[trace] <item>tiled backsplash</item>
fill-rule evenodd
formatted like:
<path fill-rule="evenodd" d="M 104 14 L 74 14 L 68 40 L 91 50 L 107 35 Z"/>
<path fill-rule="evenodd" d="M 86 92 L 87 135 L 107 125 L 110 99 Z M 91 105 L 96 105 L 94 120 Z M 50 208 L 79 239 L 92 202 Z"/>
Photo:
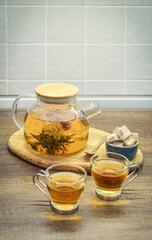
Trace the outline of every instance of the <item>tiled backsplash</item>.
<path fill-rule="evenodd" d="M 72 83 L 79 87 L 80 95 L 85 96 L 125 96 L 148 96 L 152 95 L 152 0 L 46 0 L 0 0 L 0 95 L 15 95 L 33 92 L 37 85 L 48 82 L 65 82 Z"/>

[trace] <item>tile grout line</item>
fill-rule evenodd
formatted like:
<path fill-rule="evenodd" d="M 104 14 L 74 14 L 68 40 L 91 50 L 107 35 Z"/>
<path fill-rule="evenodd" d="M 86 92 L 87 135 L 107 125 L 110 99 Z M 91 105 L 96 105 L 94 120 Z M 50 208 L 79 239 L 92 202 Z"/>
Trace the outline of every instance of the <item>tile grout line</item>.
<path fill-rule="evenodd" d="M 47 32 L 48 28 L 47 17 L 48 13 L 47 2 L 48 4 L 47 0 L 45 0 L 45 77 L 44 81 L 46 84 L 47 80 Z"/>
<path fill-rule="evenodd" d="M 87 82 L 122 82 L 125 80 L 123 79 L 118 79 L 120 80 L 116 79 L 88 79 Z M 12 81 L 16 82 L 23 81 L 29 82 L 30 81 L 38 82 L 36 81 L 44 81 L 44 79 L 37 79 L 39 80 L 31 79 L 9 79 L 8 82 L 12 82 Z M 152 80 L 150 79 L 146 80 L 140 79 L 129 79 L 126 81 L 131 82 L 144 82 L 142 81 L 147 82 L 152 82 Z M 72 81 L 83 82 L 83 79 L 72 79 Z M 58 78 L 56 79 L 57 78 L 49 79 L 48 77 L 48 81 L 57 80 L 59 80 Z M 66 79 L 67 80 L 65 81 L 71 82 L 71 77 L 70 79 Z M 65 80 L 65 79 L 59 79 L 61 80 L 60 81 L 64 82 Z M 0 79 L 0 80 L 5 81 L 7 80 L 4 79 Z"/>
<path fill-rule="evenodd" d="M 48 45 L 53 46 L 51 45 L 59 46 L 57 45 L 61 46 L 59 45 L 64 46 L 69 46 L 67 45 L 74 46 L 76 45 L 80 46 L 84 46 L 85 43 L 46 43 L 48 42 L 44 43 L 46 42 L 42 43 L 38 43 L 32 42 L 34 43 L 8 43 L 8 45 L 32 45 L 43 46 L 47 45 L 50 46 Z M 124 46 L 124 43 L 87 43 L 87 46 Z M 136 44 L 132 43 L 126 43 L 126 45 L 131 46 L 152 46 L 152 43 L 138 43 L 140 44 L 134 43 Z M 4 46 L 7 44 L 5 43 L 0 43 L 0 46 Z"/>
<path fill-rule="evenodd" d="M 124 5 L 87 5 L 87 4 L 85 5 L 89 8 L 123 8 L 126 6 Z M 86 6 L 84 5 L 48 5 L 49 8 L 61 8 L 59 7 L 65 8 L 63 7 L 68 8 L 80 8 L 80 7 L 84 8 Z M 28 7 L 34 8 L 38 7 L 38 8 L 42 7 L 45 8 L 45 5 L 27 5 L 29 4 L 21 5 L 17 4 L 15 5 L 8 5 L 9 8 L 22 7 L 24 8 L 25 6 L 25 8 Z M 150 8 L 148 7 L 152 8 L 152 5 L 136 5 L 138 6 L 132 5 L 128 5 L 129 8 Z M 4 6 L 2 5 L 1 5 L 2 7 Z"/>
<path fill-rule="evenodd" d="M 87 0 L 85 0 L 85 82 L 84 80 L 85 85 L 85 89 L 84 94 L 87 95 L 87 49 L 88 51 L 87 42 Z"/>
<path fill-rule="evenodd" d="M 7 4 L 7 0 L 5 2 L 5 14 L 6 12 L 5 20 L 5 24 L 6 24 L 5 28 L 6 34 L 5 32 L 6 40 L 6 51 L 5 49 L 6 55 L 6 59 L 5 61 L 6 65 L 6 69 L 5 67 L 6 71 L 6 93 L 8 96 L 8 19 Z"/>
<path fill-rule="evenodd" d="M 125 80 L 123 79 L 88 79 L 87 82 L 122 82 Z M 37 79 L 39 80 L 31 79 L 9 79 L 8 82 L 12 82 L 12 81 L 16 82 L 23 81 L 29 82 L 30 81 L 38 82 L 36 81 L 44 81 L 44 79 Z M 152 82 L 152 80 L 150 79 L 147 80 L 143 79 L 128 79 L 128 82 Z M 82 84 L 83 80 L 84 79 L 72 79 L 71 81 L 71 77 L 70 79 L 60 79 L 61 82 L 67 81 L 70 82 L 74 81 L 79 82 L 81 82 Z M 48 81 L 52 81 L 53 79 L 55 80 L 59 80 L 58 78 L 56 79 L 57 78 L 49 79 L 48 77 Z M 1 79 L 2 81 L 6 81 L 5 79 Z"/>
<path fill-rule="evenodd" d="M 122 99 L 131 98 L 135 99 L 138 98 L 143 98 L 148 99 L 146 98 L 152 99 L 152 96 L 150 95 L 125 95 L 125 96 L 120 94 L 118 95 L 101 95 L 103 96 L 99 95 L 86 95 L 88 96 L 80 95 L 78 96 L 79 100 L 80 98 L 83 99 L 81 98 L 85 99 L 89 99 L 90 97 L 97 98 L 101 98 L 99 99 L 106 98 L 114 98 L 112 97 L 119 98 L 124 98 Z M 0 95 L 0 99 L 5 98 L 10 99 L 10 98 L 18 96 L 17 94 L 13 94 L 9 95 Z M 30 99 L 34 99 L 32 98 L 28 98 L 27 101 Z"/>
<path fill-rule="evenodd" d="M 127 33 L 127 0 L 124 2 L 126 2 L 125 9 L 125 19 L 124 34 L 124 96 L 126 93 L 126 47 Z"/>

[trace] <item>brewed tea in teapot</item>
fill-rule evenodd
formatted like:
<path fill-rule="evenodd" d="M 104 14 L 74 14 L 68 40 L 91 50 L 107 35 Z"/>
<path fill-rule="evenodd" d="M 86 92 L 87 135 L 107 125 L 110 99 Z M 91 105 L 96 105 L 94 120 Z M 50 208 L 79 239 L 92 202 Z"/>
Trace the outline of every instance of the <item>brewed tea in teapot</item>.
<path fill-rule="evenodd" d="M 78 88 L 72 84 L 58 83 L 47 83 L 37 87 L 35 91 L 37 99 L 36 103 L 32 105 L 26 113 L 24 118 L 24 122 L 23 129 L 18 121 L 17 114 L 17 104 L 21 96 L 20 96 L 14 101 L 12 109 L 13 118 L 18 127 L 24 131 L 24 135 L 25 141 L 30 148 L 42 154 L 49 154 L 53 155 L 70 154 L 77 152 L 84 148 L 86 146 L 89 134 L 89 118 L 101 112 L 99 104 L 95 102 L 83 108 L 77 101 Z"/>

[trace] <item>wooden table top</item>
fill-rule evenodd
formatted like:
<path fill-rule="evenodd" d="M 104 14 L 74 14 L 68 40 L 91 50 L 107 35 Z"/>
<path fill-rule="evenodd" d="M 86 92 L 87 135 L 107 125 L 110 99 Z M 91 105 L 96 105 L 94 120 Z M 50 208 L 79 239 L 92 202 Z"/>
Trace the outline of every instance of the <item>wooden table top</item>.
<path fill-rule="evenodd" d="M 56 214 L 52 212 L 49 203 L 42 193 L 34 186 L 32 179 L 33 175 L 39 170 L 39 168 L 24 161 L 15 156 L 8 150 L 7 143 L 8 139 L 14 132 L 18 130 L 13 121 L 10 112 L 0 112 L 0 180 L 1 184 L 0 193 L 0 240 L 36 240 L 40 239 L 45 240 L 68 240 L 70 239 L 75 240 L 96 239 L 113 240 L 117 239 L 130 240 L 150 240 L 152 235 L 152 111 L 103 111 L 100 116 L 91 119 L 90 123 L 91 127 L 95 127 L 104 131 L 111 132 L 117 126 L 121 126 L 125 124 L 131 131 L 139 133 L 140 141 L 140 148 L 144 156 L 144 164 L 142 169 L 137 178 L 125 188 L 120 200 L 113 202 L 106 202 L 99 199 L 95 196 L 95 189 L 92 177 L 88 174 L 85 190 L 80 200 L 80 207 L 78 212 L 74 215 L 62 216 Z"/>

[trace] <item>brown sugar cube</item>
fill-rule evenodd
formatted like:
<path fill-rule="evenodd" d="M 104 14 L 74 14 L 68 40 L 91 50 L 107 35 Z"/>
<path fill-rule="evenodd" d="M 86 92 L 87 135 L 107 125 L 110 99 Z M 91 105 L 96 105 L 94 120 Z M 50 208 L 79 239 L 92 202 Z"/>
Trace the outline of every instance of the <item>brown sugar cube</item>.
<path fill-rule="evenodd" d="M 129 137 L 123 141 L 123 144 L 126 146 L 131 146 L 135 144 L 136 142 L 136 140 L 134 138 L 130 137 Z"/>
<path fill-rule="evenodd" d="M 113 133 L 116 133 L 120 128 L 121 127 L 116 127 L 113 131 Z"/>
<path fill-rule="evenodd" d="M 138 133 L 131 133 L 131 137 L 136 140 L 138 140 L 139 136 Z"/>
<path fill-rule="evenodd" d="M 125 126 L 123 126 L 120 128 L 119 129 L 116 133 L 119 139 L 119 140 L 123 141 L 124 140 L 130 135 L 131 135 L 131 133 L 129 129 L 124 125 Z"/>
<path fill-rule="evenodd" d="M 119 139 L 116 133 L 113 133 L 107 136 L 107 142 L 112 143 L 118 141 L 119 141 Z"/>
<path fill-rule="evenodd" d="M 123 142 L 122 142 L 118 141 L 120 142 L 114 142 L 111 144 L 119 147 L 123 147 L 123 145 L 124 147 Z"/>

